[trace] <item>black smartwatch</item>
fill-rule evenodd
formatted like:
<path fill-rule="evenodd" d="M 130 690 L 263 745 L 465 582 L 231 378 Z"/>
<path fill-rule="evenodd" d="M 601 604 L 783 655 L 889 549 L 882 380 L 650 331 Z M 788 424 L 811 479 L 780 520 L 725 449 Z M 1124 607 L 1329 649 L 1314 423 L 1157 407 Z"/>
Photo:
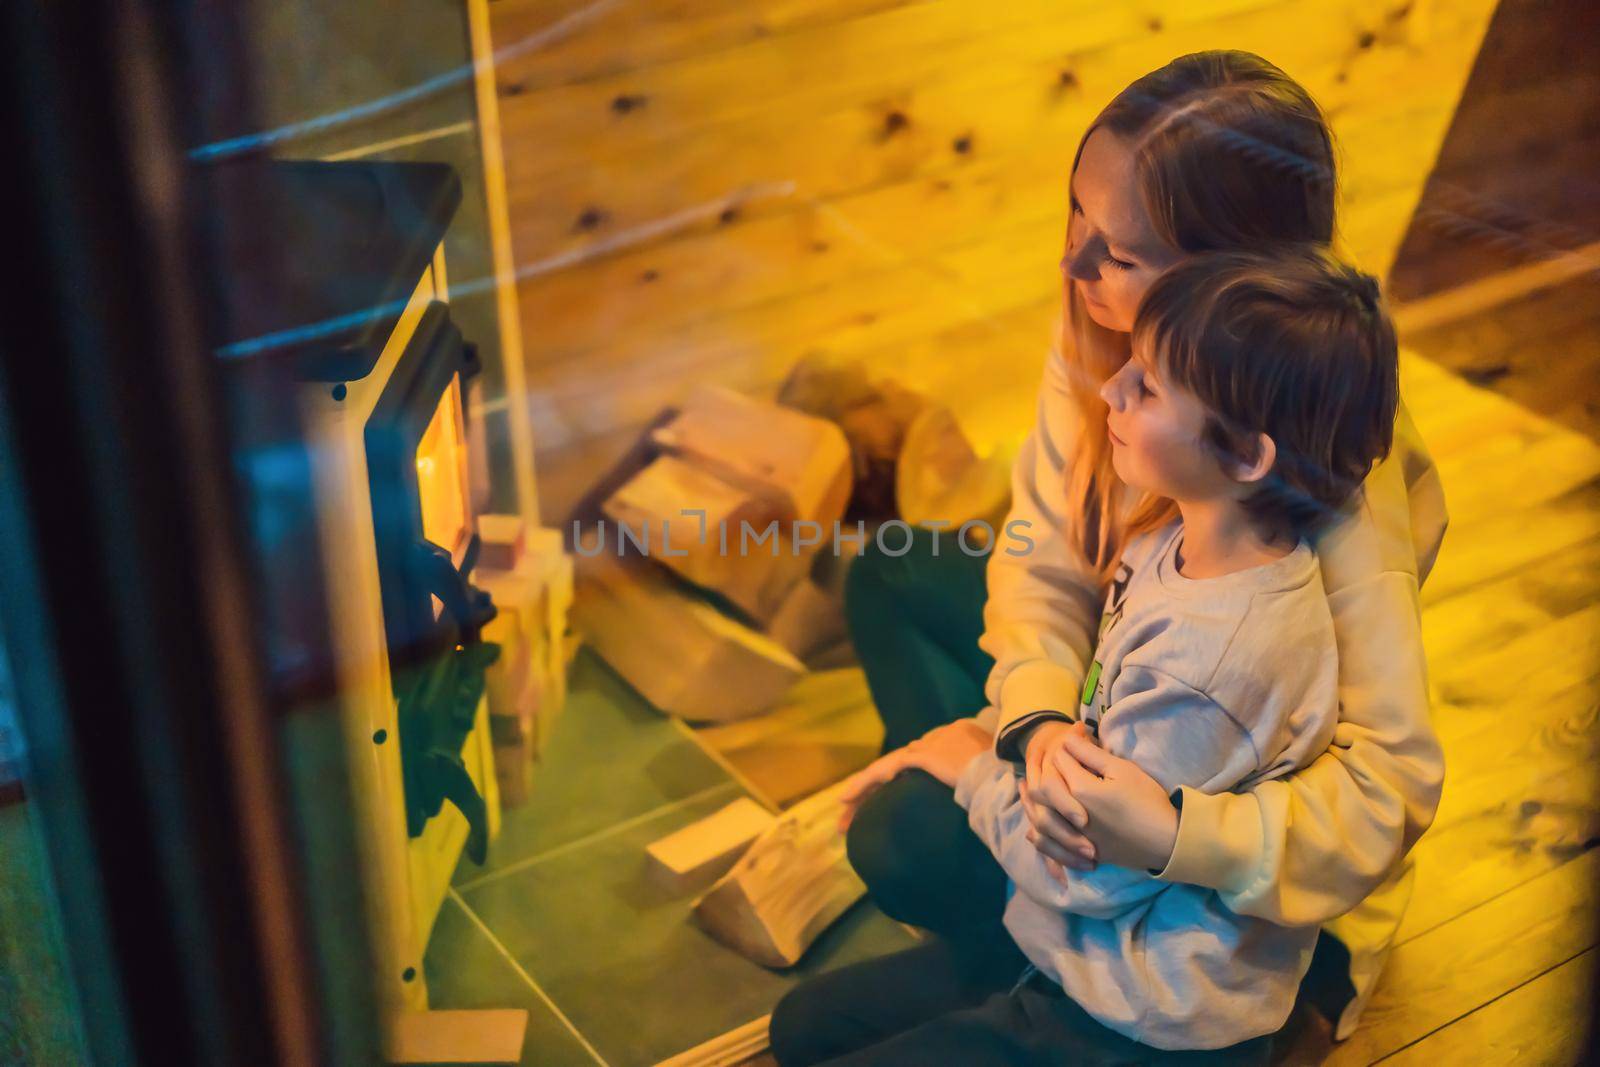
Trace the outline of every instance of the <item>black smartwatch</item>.
<path fill-rule="evenodd" d="M 1174 807 L 1179 813 L 1180 824 L 1181 822 L 1182 800 L 1182 788 L 1180 787 L 1175 789 L 1169 794 L 1169 798 Z M 1162 869 L 1147 868 L 1147 871 L 1152 875 L 1160 876 Z"/>
<path fill-rule="evenodd" d="M 996 756 L 1014 762 L 1025 762 L 1027 742 L 1033 730 L 1047 722 L 1058 721 L 1070 723 L 1075 721 L 1070 715 L 1053 709 L 1045 709 L 1022 716 L 996 743 Z"/>

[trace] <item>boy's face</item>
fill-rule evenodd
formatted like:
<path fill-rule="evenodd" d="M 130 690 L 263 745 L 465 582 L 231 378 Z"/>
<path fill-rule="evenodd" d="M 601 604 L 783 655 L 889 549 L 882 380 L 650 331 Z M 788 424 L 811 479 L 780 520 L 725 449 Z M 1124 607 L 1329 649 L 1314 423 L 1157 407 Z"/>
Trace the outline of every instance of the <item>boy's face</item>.
<path fill-rule="evenodd" d="M 1240 483 L 1226 473 L 1211 447 L 1202 440 L 1206 409 L 1193 395 L 1162 378 L 1142 345 L 1136 345 L 1132 358 L 1100 388 L 1101 397 L 1109 404 L 1108 423 L 1114 469 L 1122 480 L 1132 487 L 1177 501 L 1199 501 L 1239 495 Z"/>

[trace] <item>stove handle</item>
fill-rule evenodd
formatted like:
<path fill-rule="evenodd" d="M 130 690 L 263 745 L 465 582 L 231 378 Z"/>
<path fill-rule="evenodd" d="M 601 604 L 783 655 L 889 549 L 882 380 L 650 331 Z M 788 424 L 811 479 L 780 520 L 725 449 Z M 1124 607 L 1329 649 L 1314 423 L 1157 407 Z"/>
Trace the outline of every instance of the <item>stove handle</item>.
<path fill-rule="evenodd" d="M 481 546 L 480 538 L 474 533 L 465 553 L 462 567 L 457 570 L 450 552 L 426 539 L 416 543 L 414 559 L 422 587 L 439 598 L 460 633 L 460 643 L 469 644 L 478 641 L 481 629 L 497 615 L 497 609 L 488 593 L 471 585 L 468 576 L 476 562 Z"/>

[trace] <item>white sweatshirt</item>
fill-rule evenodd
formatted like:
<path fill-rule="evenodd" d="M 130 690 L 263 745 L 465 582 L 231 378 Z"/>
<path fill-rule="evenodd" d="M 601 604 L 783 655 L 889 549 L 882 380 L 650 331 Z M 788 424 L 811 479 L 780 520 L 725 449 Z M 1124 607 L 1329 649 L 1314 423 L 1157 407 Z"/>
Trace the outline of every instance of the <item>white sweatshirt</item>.
<path fill-rule="evenodd" d="M 1355 498 L 1314 543 L 1338 645 L 1340 718 L 1330 748 L 1305 769 L 1234 792 L 1204 793 L 1184 785 L 1177 844 L 1161 879 L 1215 888 L 1229 911 L 1290 925 L 1327 923 L 1398 877 L 1401 859 L 1434 818 L 1444 777 L 1443 755 L 1431 725 L 1418 596 L 1444 534 L 1447 518 L 1438 474 L 1402 404 L 1391 455 L 1374 469 Z M 982 648 L 996 658 L 976 721 L 996 733 L 996 754 L 1019 759 L 1006 743 L 1024 718 L 1043 710 L 1071 712 L 1085 674 L 1103 594 L 1078 547 L 1061 535 L 1060 518 L 1066 511 L 1065 466 L 1084 430 L 1067 390 L 1068 370 L 1058 353 L 1047 358 L 1036 418 L 1013 467 L 1010 522 L 1025 519 L 1032 549 L 1016 556 L 1007 551 L 1010 537 L 989 556 Z M 1354 1014 L 1340 1023 L 1341 1035 L 1354 1026 Z M 1388 932 L 1375 929 L 1369 936 L 1380 943 Z M 1355 953 L 1382 947 L 1351 945 Z"/>
<path fill-rule="evenodd" d="M 1244 788 L 1307 766 L 1329 746 L 1337 718 L 1337 653 L 1332 620 L 1315 555 L 1306 542 L 1276 561 L 1213 578 L 1191 580 L 1176 569 L 1183 528 L 1177 521 L 1129 542 L 1106 602 L 1097 646 L 1077 711 L 1109 753 L 1137 763 L 1169 792 L 1181 786 L 1207 793 Z M 988 752 L 972 762 L 956 784 L 955 796 L 1014 884 L 1004 922 L 1024 954 L 1102 1024 L 1139 1042 L 1166 1049 L 1223 1047 L 1282 1028 L 1317 939 L 1317 925 L 1289 927 L 1230 912 L 1213 889 L 1162 881 L 1146 871 L 1101 864 L 1090 872 L 1069 872 L 1065 887 L 1047 872 L 1020 803 L 1017 766 Z"/>

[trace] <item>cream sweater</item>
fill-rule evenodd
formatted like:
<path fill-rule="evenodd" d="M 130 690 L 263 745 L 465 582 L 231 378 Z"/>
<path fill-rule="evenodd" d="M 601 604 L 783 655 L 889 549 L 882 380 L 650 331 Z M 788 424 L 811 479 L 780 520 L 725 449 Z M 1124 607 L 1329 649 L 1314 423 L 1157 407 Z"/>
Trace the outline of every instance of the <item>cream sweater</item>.
<path fill-rule="evenodd" d="M 1402 858 L 1432 821 L 1441 795 L 1444 759 L 1429 719 L 1429 698 L 1420 627 L 1419 590 L 1437 554 L 1448 521 L 1438 474 L 1402 404 L 1390 456 L 1375 468 L 1354 500 L 1315 542 L 1338 648 L 1339 718 L 1330 748 L 1307 767 L 1238 792 L 1204 793 L 1184 785 L 1176 847 L 1160 879 L 1213 888 L 1230 911 L 1287 925 L 1324 924 L 1352 908 L 1395 875 Z M 1059 517 L 1066 512 L 1065 464 L 1085 430 L 1067 391 L 1067 366 L 1053 353 L 1046 363 L 1035 425 L 1024 441 L 1013 470 L 1009 524 L 1024 519 L 1032 547 L 1024 553 L 1011 536 L 1004 537 L 987 564 L 988 597 L 980 646 L 996 659 L 977 721 L 996 733 L 996 754 L 1015 759 L 1006 741 L 1023 720 L 1043 710 L 1072 712 L 1084 680 L 1104 593 L 1091 576 L 1080 547 L 1062 537 Z"/>

